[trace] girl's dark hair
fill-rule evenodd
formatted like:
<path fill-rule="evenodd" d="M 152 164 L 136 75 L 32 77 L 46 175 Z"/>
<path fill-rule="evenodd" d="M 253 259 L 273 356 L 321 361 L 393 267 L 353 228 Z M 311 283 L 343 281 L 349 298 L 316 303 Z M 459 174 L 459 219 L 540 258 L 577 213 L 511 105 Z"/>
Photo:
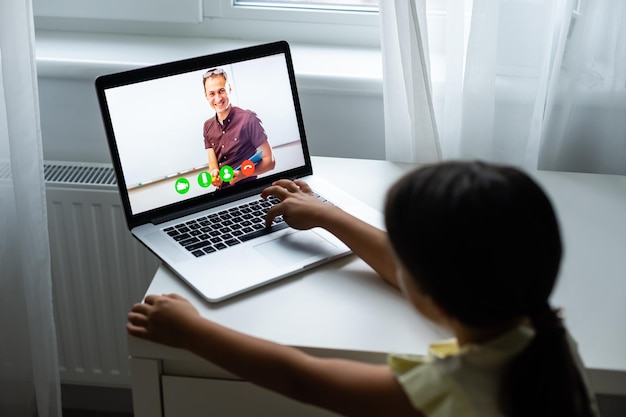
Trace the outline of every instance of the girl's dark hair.
<path fill-rule="evenodd" d="M 499 400 L 503 412 L 510 416 L 585 416 L 592 415 L 589 397 L 569 349 L 564 328 L 548 302 L 557 277 L 562 251 L 558 222 L 551 204 L 544 192 L 534 181 L 518 169 L 479 162 L 447 162 L 426 166 L 410 173 L 395 184 L 388 194 L 385 213 L 386 226 L 394 251 L 415 280 L 420 290 L 429 295 L 452 316 L 467 326 L 480 327 L 503 325 L 521 317 L 530 317 L 537 334 L 506 371 Z"/>

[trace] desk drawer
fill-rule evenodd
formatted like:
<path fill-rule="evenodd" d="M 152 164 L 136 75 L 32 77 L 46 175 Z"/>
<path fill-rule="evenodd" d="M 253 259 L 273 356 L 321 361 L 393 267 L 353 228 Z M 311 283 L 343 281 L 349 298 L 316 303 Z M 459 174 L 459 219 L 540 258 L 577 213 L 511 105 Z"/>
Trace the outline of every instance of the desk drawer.
<path fill-rule="evenodd" d="M 288 399 L 272 392 L 258 387 L 248 382 L 241 381 L 169 376 L 162 376 L 162 382 L 163 404 L 165 417 L 226 416 L 231 417 L 295 416 L 302 417 L 330 417 L 338 415 Z"/>

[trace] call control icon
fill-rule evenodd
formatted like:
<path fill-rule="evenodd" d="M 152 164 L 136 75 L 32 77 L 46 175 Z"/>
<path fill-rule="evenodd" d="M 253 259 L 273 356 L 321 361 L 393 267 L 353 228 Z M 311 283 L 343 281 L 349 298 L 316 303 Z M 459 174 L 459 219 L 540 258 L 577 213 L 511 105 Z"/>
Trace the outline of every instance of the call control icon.
<path fill-rule="evenodd" d="M 253 162 L 250 160 L 246 160 L 242 162 L 241 167 L 241 171 L 245 176 L 249 176 L 253 174 L 255 170 L 255 166 Z"/>
<path fill-rule="evenodd" d="M 230 182 L 234 177 L 234 171 L 232 167 L 228 165 L 225 165 L 221 167 L 220 172 L 220 178 L 225 182 Z"/>
<path fill-rule="evenodd" d="M 210 186 L 212 182 L 212 178 L 210 174 L 208 172 L 204 171 L 199 174 L 197 179 L 199 187 L 206 188 Z"/>
<path fill-rule="evenodd" d="M 180 179 L 176 180 L 175 187 L 176 192 L 180 194 L 184 194 L 188 192 L 190 188 L 190 184 L 188 180 L 185 178 L 178 178 Z"/>

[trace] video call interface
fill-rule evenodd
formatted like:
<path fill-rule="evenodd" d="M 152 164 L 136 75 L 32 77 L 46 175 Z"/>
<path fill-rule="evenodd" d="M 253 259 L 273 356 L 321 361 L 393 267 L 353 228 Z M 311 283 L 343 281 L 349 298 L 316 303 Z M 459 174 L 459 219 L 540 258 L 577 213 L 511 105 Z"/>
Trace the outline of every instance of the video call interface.
<path fill-rule="evenodd" d="M 207 194 L 219 195 L 221 189 L 237 187 L 245 177 L 260 178 L 303 166 L 305 161 L 290 82 L 284 53 L 266 57 L 188 72 L 107 89 L 105 94 L 131 208 L 134 215 Z M 246 159 L 233 165 L 219 163 L 218 170 L 210 169 L 210 152 L 205 146 L 204 124 L 208 120 L 216 117 L 216 111 L 224 112 L 229 106 L 237 108 L 254 112 L 257 126 L 242 128 L 239 135 L 226 131 L 236 124 L 223 126 L 224 139 L 208 140 L 223 150 L 213 150 L 223 161 L 249 138 L 248 130 L 265 132 L 267 144 L 252 147 Z M 212 74 L 225 73 L 227 79 L 220 92 L 221 98 L 212 103 L 214 98 L 205 93 L 205 75 L 210 69 Z M 268 167 L 263 162 L 263 156 L 274 161 L 270 170 L 258 172 L 259 167 Z M 214 82 L 212 91 L 220 90 Z"/>

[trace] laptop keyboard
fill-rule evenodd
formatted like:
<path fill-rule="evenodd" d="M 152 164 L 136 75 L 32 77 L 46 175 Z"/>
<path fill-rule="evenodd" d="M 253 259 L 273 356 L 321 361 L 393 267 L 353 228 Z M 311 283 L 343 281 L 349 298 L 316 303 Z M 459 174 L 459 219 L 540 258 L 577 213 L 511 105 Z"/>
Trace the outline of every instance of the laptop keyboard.
<path fill-rule="evenodd" d="M 282 216 L 277 216 L 273 221 L 270 227 L 265 227 L 265 220 L 268 210 L 275 204 L 281 201 L 272 196 L 265 199 L 260 198 L 257 200 L 181 223 L 162 230 L 196 257 L 200 257 L 282 229 L 289 227 Z M 333 203 L 316 194 L 317 198 L 329 204 Z"/>

